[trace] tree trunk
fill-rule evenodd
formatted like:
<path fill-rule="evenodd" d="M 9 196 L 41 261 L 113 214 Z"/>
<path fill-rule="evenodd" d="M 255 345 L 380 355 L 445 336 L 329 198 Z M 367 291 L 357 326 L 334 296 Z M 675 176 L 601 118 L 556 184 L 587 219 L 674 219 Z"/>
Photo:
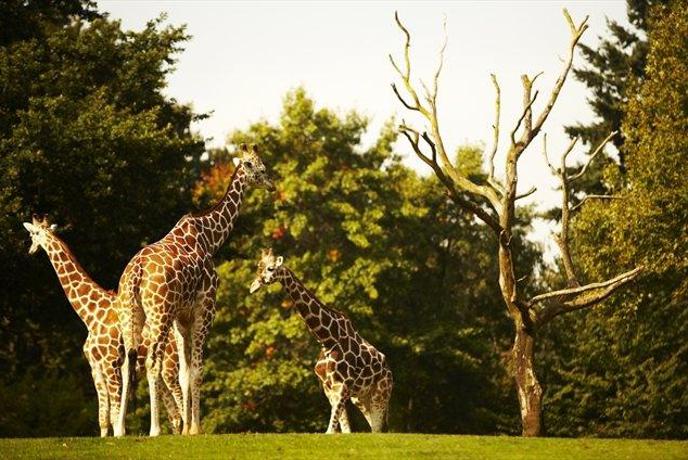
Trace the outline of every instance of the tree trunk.
<path fill-rule="evenodd" d="M 534 335 L 522 325 L 518 325 L 512 351 L 513 367 L 514 376 L 517 389 L 522 421 L 522 435 L 529 437 L 539 436 L 541 432 L 542 390 L 535 374 L 534 363 L 534 348 L 535 340 Z"/>

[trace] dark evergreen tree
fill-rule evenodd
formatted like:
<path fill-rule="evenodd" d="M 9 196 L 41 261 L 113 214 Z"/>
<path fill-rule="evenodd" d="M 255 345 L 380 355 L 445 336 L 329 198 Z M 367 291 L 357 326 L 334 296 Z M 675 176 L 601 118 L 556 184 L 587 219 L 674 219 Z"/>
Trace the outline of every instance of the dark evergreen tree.
<path fill-rule="evenodd" d="M 609 36 L 602 38 L 596 49 L 581 43 L 579 47 L 588 66 L 573 69 L 574 76 L 589 88 L 591 95 L 588 100 L 596 119 L 588 124 L 579 124 L 566 127 L 566 132 L 572 137 L 579 136 L 582 142 L 591 148 L 595 147 L 612 132 L 617 131 L 611 140 L 618 152 L 618 161 L 607 155 L 599 155 L 590 167 L 587 176 L 576 184 L 576 189 L 593 194 L 601 194 L 608 190 L 608 186 L 603 182 L 602 171 L 607 164 L 616 163 L 621 173 L 625 173 L 627 166 L 624 134 L 621 129 L 625 113 L 629 88 L 643 80 L 648 47 L 646 36 L 648 29 L 647 13 L 652 5 L 666 3 L 666 0 L 627 0 L 627 13 L 631 27 L 626 27 L 617 21 L 608 19 Z"/>

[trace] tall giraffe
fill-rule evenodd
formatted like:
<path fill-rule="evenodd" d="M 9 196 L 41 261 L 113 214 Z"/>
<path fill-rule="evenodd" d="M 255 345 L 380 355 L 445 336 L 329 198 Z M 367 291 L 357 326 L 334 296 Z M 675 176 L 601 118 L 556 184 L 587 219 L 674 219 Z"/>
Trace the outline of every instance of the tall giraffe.
<path fill-rule="evenodd" d="M 116 293 L 104 289 L 95 282 L 91 278 L 81 266 L 67 244 L 54 233 L 55 225 L 50 225 L 45 217 L 41 220 L 34 217 L 31 223 L 24 223 L 24 227 L 29 231 L 32 241 L 29 253 L 33 254 L 40 248 L 44 249 L 57 275 L 61 285 L 72 307 L 86 326 L 89 333 L 83 346 L 83 351 L 89 363 L 98 398 L 99 414 L 99 424 L 102 438 L 108 435 L 110 425 L 114 426 L 119 413 L 122 383 L 120 369 L 123 358 L 123 346 L 115 305 Z M 174 431 L 178 432 L 181 427 L 181 418 L 179 408 L 181 404 L 181 390 L 178 379 L 178 359 L 176 345 L 172 337 L 165 350 L 162 392 L 169 419 Z M 139 351 L 138 367 L 142 370 L 148 340 L 144 340 Z M 143 335 L 149 337 L 148 332 L 144 331 Z"/>
<path fill-rule="evenodd" d="M 315 368 L 315 372 L 331 405 L 331 413 L 327 433 L 335 433 L 340 427 L 342 432 L 349 433 L 350 429 L 346 408 L 346 402 L 349 398 L 363 414 L 374 433 L 383 431 L 386 427 L 389 401 L 393 385 L 393 377 L 384 355 L 358 334 L 349 318 L 342 313 L 326 306 L 318 300 L 314 294 L 303 285 L 290 269 L 283 265 L 283 258 L 274 256 L 271 249 L 262 252 L 258 266 L 257 275 L 250 288 L 252 294 L 262 286 L 277 282 L 281 283 L 294 301 L 295 306 L 312 334 L 322 346 Z"/>
<path fill-rule="evenodd" d="M 240 159 L 224 197 L 213 207 L 202 213 L 184 215 L 166 236 L 157 242 L 147 246 L 134 256 L 125 269 L 119 283 L 118 311 L 127 351 L 122 369 L 123 379 L 122 406 L 115 435 L 122 436 L 125 432 L 126 403 L 130 390 L 131 359 L 140 342 L 144 319 L 153 334 L 146 364 L 149 385 L 151 417 L 150 436 L 157 436 L 160 431 L 159 425 L 157 383 L 160 372 L 161 347 L 173 324 L 180 353 L 180 380 L 183 395 L 182 414 L 184 434 L 200 434 L 200 391 L 203 369 L 203 347 L 215 313 L 215 297 L 218 280 L 212 258 L 228 237 L 233 228 L 247 186 L 254 185 L 274 189 L 254 145 L 250 151 L 243 145 Z"/>

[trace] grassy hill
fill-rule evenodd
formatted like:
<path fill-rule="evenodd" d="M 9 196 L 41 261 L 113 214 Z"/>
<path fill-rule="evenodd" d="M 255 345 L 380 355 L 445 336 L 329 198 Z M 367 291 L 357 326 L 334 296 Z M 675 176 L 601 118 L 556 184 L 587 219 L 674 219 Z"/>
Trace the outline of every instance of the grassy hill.
<path fill-rule="evenodd" d="M 350 459 L 399 459 L 415 458 L 512 459 L 688 459 L 688 442 L 679 441 L 589 439 L 559 439 L 551 438 L 529 439 L 505 437 L 405 434 L 386 434 L 382 435 L 360 434 L 327 436 L 319 434 L 234 434 L 188 437 L 165 436 L 155 439 L 133 436 L 122 439 L 76 438 L 0 439 L 0 458 L 176 458 L 195 459 L 199 458 L 246 459 Z"/>

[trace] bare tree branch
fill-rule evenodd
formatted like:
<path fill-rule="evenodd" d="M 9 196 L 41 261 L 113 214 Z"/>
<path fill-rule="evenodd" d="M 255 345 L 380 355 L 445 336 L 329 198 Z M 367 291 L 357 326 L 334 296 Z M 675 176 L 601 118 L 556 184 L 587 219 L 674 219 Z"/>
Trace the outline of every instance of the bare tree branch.
<path fill-rule="evenodd" d="M 579 137 L 574 137 L 570 142 L 568 146 L 564 152 L 561 158 L 561 165 L 562 165 L 560 174 L 565 174 L 566 170 L 566 161 L 568 157 L 569 153 L 570 154 L 577 143 L 579 139 Z M 569 180 L 568 176 L 566 179 Z"/>
<path fill-rule="evenodd" d="M 537 191 L 537 187 L 533 186 L 527 191 L 521 194 L 517 195 L 516 194 L 515 200 L 518 200 L 526 197 L 531 195 Z"/>
<path fill-rule="evenodd" d="M 531 95 L 533 83 L 541 73 L 539 73 L 531 80 L 526 73 L 521 76 L 523 91 L 523 102 L 524 110 L 526 110 L 526 115 L 524 119 L 524 129 L 525 133 L 530 133 L 532 130 L 532 103 L 528 104 L 531 99 Z"/>
<path fill-rule="evenodd" d="M 569 45 L 569 51 L 560 74 L 551 92 L 548 102 L 536 121 L 529 138 L 528 142 L 534 138 L 540 130 L 548 117 L 556 101 L 566 79 L 571 67 L 575 53 L 575 48 L 583 34 L 588 28 L 587 22 L 589 17 L 587 15 L 580 25 L 576 26 L 567 10 L 565 8 L 563 12 L 571 33 L 571 37 Z"/>
<path fill-rule="evenodd" d="M 389 57 L 392 64 L 399 74 L 404 84 L 407 91 L 413 100 L 413 105 L 404 102 L 395 87 L 393 89 L 402 102 L 407 108 L 414 107 L 410 110 L 415 110 L 420 112 L 427 117 L 429 114 L 427 108 L 423 107 L 417 93 L 413 87 L 410 80 L 411 73 L 410 50 L 410 33 L 404 26 L 401 21 L 397 12 L 395 12 L 395 20 L 399 28 L 401 29 L 405 36 L 404 54 L 405 70 L 402 71 L 395 62 L 391 54 Z"/>
<path fill-rule="evenodd" d="M 423 139 L 428 145 L 431 149 L 432 153 L 432 160 L 436 165 L 437 163 L 437 154 L 436 147 L 434 143 L 430 138 L 427 132 L 423 132 L 422 137 Z"/>
<path fill-rule="evenodd" d="M 610 195 L 591 194 L 586 196 L 578 203 L 570 209 L 570 213 L 574 212 L 583 206 L 583 204 L 590 200 L 594 199 L 607 200 L 622 200 L 623 198 L 618 196 Z"/>
<path fill-rule="evenodd" d="M 568 178 L 569 182 L 573 182 L 577 180 L 583 176 L 594 159 L 603 149 L 608 142 L 617 134 L 617 131 L 613 131 L 602 141 L 588 159 L 588 160 L 580 170 L 579 172 L 573 175 Z"/>
<path fill-rule="evenodd" d="M 436 162 L 433 161 L 422 152 L 419 145 L 419 133 L 411 128 L 404 125 L 400 125 L 400 130 L 401 134 L 405 136 L 409 142 L 417 156 L 430 167 L 434 169 Z"/>
<path fill-rule="evenodd" d="M 547 165 L 553 174 L 557 176 L 559 175 L 559 173 L 558 169 L 553 166 L 548 156 L 547 147 L 547 135 L 545 132 L 543 135 L 543 149 L 542 151 Z"/>
<path fill-rule="evenodd" d="M 582 286 L 554 291 L 547 293 L 535 296 L 528 301 L 528 306 L 531 310 L 539 304 L 545 304 L 544 307 L 536 312 L 537 322 L 540 325 L 544 324 L 560 314 L 577 310 L 592 306 L 606 299 L 617 290 L 635 279 L 643 271 L 643 267 L 639 266 L 616 277 L 606 281 L 597 283 L 592 283 Z"/>
<path fill-rule="evenodd" d="M 561 156 L 561 167 L 557 170 L 557 174 L 561 182 L 562 204 L 561 211 L 561 232 L 553 238 L 559 247 L 568 285 L 570 287 L 580 286 L 576 273 L 572 257 L 569 246 L 570 206 L 570 185 L 568 181 L 566 161 L 578 140 L 577 136 L 576 138 L 572 139 L 565 151 Z"/>
<path fill-rule="evenodd" d="M 518 143 L 515 138 L 515 136 L 522 123 L 531 112 L 531 108 L 537 98 L 539 93 L 537 90 L 530 100 L 524 107 L 520 117 L 517 122 L 514 128 L 511 132 L 510 136 L 512 143 L 515 147 Z M 527 144 L 521 143 L 521 150 L 523 150 Z"/>
<path fill-rule="evenodd" d="M 418 106 L 413 106 L 408 103 L 404 99 L 400 94 L 395 84 L 393 83 L 392 82 L 391 86 L 395 94 L 401 103 L 408 109 L 414 111 L 420 111 L 420 107 Z"/>
<path fill-rule="evenodd" d="M 489 163 L 488 182 L 492 183 L 493 187 L 501 189 L 501 185 L 497 181 L 495 177 L 495 166 L 494 161 L 498 148 L 500 128 L 501 98 L 501 91 L 495 74 L 491 74 L 491 78 L 495 91 L 496 98 L 495 99 L 495 120 L 493 126 L 493 147 L 489 155 Z"/>
<path fill-rule="evenodd" d="M 431 102 L 434 107 L 437 99 L 438 89 L 438 84 L 440 75 L 443 68 L 444 62 L 444 55 L 448 42 L 448 37 L 446 23 L 446 14 L 443 20 L 443 28 L 444 38 L 443 43 L 440 49 L 439 56 L 439 61 L 438 66 L 434 75 L 433 82 L 433 89 L 431 95 Z"/>

